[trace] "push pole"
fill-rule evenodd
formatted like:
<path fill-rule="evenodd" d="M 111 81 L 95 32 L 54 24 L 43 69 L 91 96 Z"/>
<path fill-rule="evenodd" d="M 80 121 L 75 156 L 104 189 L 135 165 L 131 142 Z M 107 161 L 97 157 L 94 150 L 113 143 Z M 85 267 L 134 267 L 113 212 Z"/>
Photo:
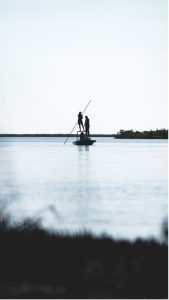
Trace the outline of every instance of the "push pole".
<path fill-rule="evenodd" d="M 66 140 L 65 139 L 64 146 L 65 144 L 71 135 L 73 131 L 77 124 L 77 121 L 73 128 Z M 91 101 L 91 99 L 89 102 L 82 113 L 82 115 L 83 115 L 89 105 Z"/>

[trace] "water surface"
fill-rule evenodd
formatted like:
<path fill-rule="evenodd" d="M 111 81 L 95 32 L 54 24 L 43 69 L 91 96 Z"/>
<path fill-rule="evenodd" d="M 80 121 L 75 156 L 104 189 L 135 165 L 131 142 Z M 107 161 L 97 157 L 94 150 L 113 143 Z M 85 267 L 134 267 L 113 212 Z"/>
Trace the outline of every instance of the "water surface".
<path fill-rule="evenodd" d="M 25 138 L 17 137 L 9 138 L 0 138 L 0 202 L 6 204 L 6 209 L 14 221 L 20 221 L 26 218 L 40 219 L 44 227 L 58 231 L 77 232 L 87 230 L 96 234 L 105 233 L 118 238 L 122 237 L 132 239 L 138 237 L 160 236 L 162 223 L 167 214 L 167 140 L 122 140 L 110 138 L 97 138 L 97 143 L 92 146 L 74 146 L 71 139 L 63 146 L 65 138 L 49 137 L 29 137 Z"/>

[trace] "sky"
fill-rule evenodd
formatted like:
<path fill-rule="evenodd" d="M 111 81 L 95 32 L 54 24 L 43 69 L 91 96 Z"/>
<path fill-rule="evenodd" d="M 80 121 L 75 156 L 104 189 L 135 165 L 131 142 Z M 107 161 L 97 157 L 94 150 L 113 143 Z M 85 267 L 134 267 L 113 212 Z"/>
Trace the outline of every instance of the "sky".
<path fill-rule="evenodd" d="M 89 116 L 91 127 L 91 133 L 116 133 L 121 129 L 146 130 L 168 127 L 167 108 L 167 0 L 0 0 L 0 108 L 0 133 L 69 133 L 77 121 L 77 115 L 79 111 L 83 111 L 88 102 L 92 100 L 85 114 Z"/>

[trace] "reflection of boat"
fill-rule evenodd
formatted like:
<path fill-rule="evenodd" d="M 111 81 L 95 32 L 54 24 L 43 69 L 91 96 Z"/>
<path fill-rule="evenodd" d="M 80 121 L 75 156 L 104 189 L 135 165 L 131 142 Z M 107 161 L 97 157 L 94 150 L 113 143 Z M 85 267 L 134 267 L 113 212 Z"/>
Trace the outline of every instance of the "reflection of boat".
<path fill-rule="evenodd" d="M 91 145 L 97 141 L 95 140 L 93 140 L 88 136 L 83 133 L 85 132 L 79 131 L 77 133 L 77 137 L 76 141 L 73 142 L 74 145 Z M 80 132 L 80 136 L 78 133 Z"/>

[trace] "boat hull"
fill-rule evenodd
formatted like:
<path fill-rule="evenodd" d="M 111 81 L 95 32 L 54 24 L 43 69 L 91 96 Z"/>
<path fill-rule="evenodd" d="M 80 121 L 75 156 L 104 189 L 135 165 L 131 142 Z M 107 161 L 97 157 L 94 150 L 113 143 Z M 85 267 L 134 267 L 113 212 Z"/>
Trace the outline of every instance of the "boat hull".
<path fill-rule="evenodd" d="M 95 144 L 96 140 L 85 140 L 83 141 L 77 140 L 72 143 L 75 145 L 80 145 L 78 146 L 85 145 L 93 145 L 94 142 Z"/>

